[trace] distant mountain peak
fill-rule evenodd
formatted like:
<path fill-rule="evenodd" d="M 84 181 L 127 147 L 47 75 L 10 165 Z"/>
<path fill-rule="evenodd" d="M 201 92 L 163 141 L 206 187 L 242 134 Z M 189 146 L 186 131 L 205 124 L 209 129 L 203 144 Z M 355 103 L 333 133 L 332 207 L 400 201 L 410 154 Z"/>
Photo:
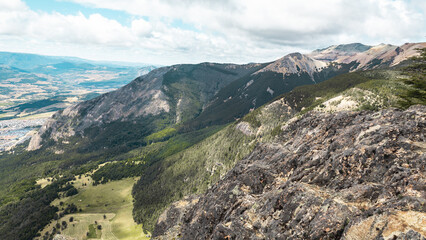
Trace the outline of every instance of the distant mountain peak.
<path fill-rule="evenodd" d="M 343 56 L 349 56 L 354 55 L 358 53 L 367 51 L 373 47 L 359 43 L 349 43 L 351 44 L 347 44 L 333 45 L 326 48 L 314 50 L 309 56 L 318 60 L 329 61 L 334 61 L 338 59 Z"/>
<path fill-rule="evenodd" d="M 306 55 L 296 52 L 297 53 L 292 53 L 285 56 L 271 63 L 264 68 L 255 73 L 262 73 L 260 72 L 270 71 L 280 73 L 284 75 L 289 74 L 297 74 L 302 72 L 306 72 L 312 77 L 313 73 L 319 69 L 326 66 L 326 63 L 321 61 L 316 60 Z"/>
<path fill-rule="evenodd" d="M 362 52 L 366 51 L 372 47 L 370 46 L 359 43 L 352 43 L 350 44 L 345 44 L 337 45 L 335 48 L 335 50 L 343 51 L 348 52 Z"/>
<path fill-rule="evenodd" d="M 351 52 L 351 53 L 356 52 L 361 52 L 366 51 L 372 47 L 372 46 L 361 44 L 363 43 L 348 43 L 350 44 L 346 44 L 332 45 L 330 46 L 325 48 L 319 49 L 314 50 L 313 53 L 317 52 L 332 51 Z"/>
<path fill-rule="evenodd" d="M 346 64 L 353 62 L 359 62 L 358 66 L 352 70 L 377 68 L 383 65 L 386 66 L 393 66 L 417 54 L 417 48 L 422 48 L 426 47 L 426 43 L 407 43 L 399 47 L 394 45 L 384 43 L 374 46 L 370 46 L 359 43 L 335 45 L 322 49 L 318 49 L 307 55 L 312 58 L 320 61 L 341 63 Z"/>

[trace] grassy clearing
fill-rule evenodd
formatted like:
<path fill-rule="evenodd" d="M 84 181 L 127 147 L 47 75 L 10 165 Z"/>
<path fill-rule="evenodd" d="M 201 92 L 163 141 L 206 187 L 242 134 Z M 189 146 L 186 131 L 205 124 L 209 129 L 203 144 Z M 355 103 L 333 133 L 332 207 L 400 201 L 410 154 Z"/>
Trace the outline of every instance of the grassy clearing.
<path fill-rule="evenodd" d="M 132 186 L 135 181 L 134 179 L 125 179 L 118 181 L 113 181 L 108 183 L 95 186 L 89 186 L 79 189 L 79 194 L 75 195 L 68 199 L 65 203 L 69 204 L 73 203 L 85 213 L 100 213 L 111 212 L 115 213 L 123 207 L 124 203 L 131 203 L 132 200 L 130 192 L 131 193 Z"/>
<path fill-rule="evenodd" d="M 74 196 L 58 199 L 51 203 L 62 209 L 62 207 L 71 204 L 75 204 L 78 209 L 82 209 L 80 213 L 66 215 L 57 221 L 52 222 L 41 234 L 44 235 L 46 231 L 51 232 L 53 227 L 59 222 L 66 221 L 68 225 L 67 229 L 61 230 L 61 234 L 78 239 L 132 239 L 139 240 L 150 239 L 143 233 L 141 225 L 137 225 L 132 218 L 133 200 L 131 193 L 133 185 L 137 180 L 136 178 L 129 178 L 118 181 L 113 181 L 103 184 L 93 186 L 90 176 L 81 175 L 77 177 L 73 184 L 80 192 Z M 74 218 L 72 222 L 69 221 L 70 217 Z M 96 227 L 101 225 L 101 231 Z M 59 203 L 63 201 L 63 206 Z"/>
<path fill-rule="evenodd" d="M 36 114 L 33 115 L 29 114 L 28 115 L 20 114 L 18 119 L 21 120 L 30 120 L 44 118 L 49 118 L 56 112 L 48 112 L 44 113 Z"/>
<path fill-rule="evenodd" d="M 48 178 L 44 178 L 36 180 L 36 184 L 41 186 L 41 188 L 43 188 L 52 183 L 53 179 L 52 177 L 46 177 Z"/>
<path fill-rule="evenodd" d="M 89 232 L 87 234 L 87 238 L 89 239 L 94 238 L 98 238 L 101 236 L 98 236 L 97 232 L 96 234 L 96 229 L 95 224 L 90 224 L 89 227 Z"/>
<path fill-rule="evenodd" d="M 5 107 L 12 106 L 16 103 L 10 102 L 0 102 L 0 107 Z"/>
<path fill-rule="evenodd" d="M 146 137 L 145 140 L 150 143 L 154 142 L 163 141 L 171 137 L 175 134 L 177 130 L 174 128 L 168 127 L 170 128 L 166 128 L 158 132 L 156 132 Z"/>
<path fill-rule="evenodd" d="M 16 112 L 9 112 L 5 113 L 1 113 L 0 115 L 0 119 L 5 118 L 9 118 L 15 116 Z"/>

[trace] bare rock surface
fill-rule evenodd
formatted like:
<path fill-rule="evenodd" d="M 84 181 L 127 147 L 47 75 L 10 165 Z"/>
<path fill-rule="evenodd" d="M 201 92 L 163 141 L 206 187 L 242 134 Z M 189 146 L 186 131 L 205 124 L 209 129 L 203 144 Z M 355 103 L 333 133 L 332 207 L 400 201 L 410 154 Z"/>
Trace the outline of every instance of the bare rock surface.
<path fill-rule="evenodd" d="M 253 131 L 253 129 L 251 128 L 249 123 L 247 122 L 241 121 L 243 122 L 241 122 L 236 125 L 236 129 L 241 131 L 244 134 L 248 136 L 250 136 L 254 134 Z"/>
<path fill-rule="evenodd" d="M 426 239 L 426 180 L 425 176 L 426 156 L 425 152 L 426 106 L 414 106 L 405 111 L 391 109 L 378 112 L 339 112 L 331 114 L 318 112 L 311 112 L 298 119 L 283 126 L 281 134 L 273 141 L 269 143 L 259 144 L 247 158 L 241 161 L 221 180 L 197 200 L 180 208 L 174 205 L 165 213 L 157 224 L 154 235 L 157 239 L 164 239 L 171 236 L 183 239 Z"/>
<path fill-rule="evenodd" d="M 275 61 L 263 68 L 254 74 L 262 72 L 271 71 L 281 73 L 285 76 L 287 74 L 296 74 L 300 72 L 307 72 L 312 78 L 315 71 L 316 73 L 321 68 L 326 67 L 326 63 L 324 61 L 320 61 L 309 57 L 309 56 L 298 53 L 293 53 L 285 56 Z"/>
<path fill-rule="evenodd" d="M 316 50 L 309 54 L 308 56 L 319 61 L 329 62 L 333 61 L 339 63 L 345 63 L 356 62 L 359 64 L 351 71 L 360 70 L 373 69 L 383 65 L 388 66 L 394 66 L 411 57 L 418 55 L 417 49 L 426 47 L 425 41 L 420 43 L 407 43 L 400 46 L 385 44 L 380 44 L 376 46 L 368 46 L 358 43 L 342 45 L 336 45 L 323 49 Z"/>

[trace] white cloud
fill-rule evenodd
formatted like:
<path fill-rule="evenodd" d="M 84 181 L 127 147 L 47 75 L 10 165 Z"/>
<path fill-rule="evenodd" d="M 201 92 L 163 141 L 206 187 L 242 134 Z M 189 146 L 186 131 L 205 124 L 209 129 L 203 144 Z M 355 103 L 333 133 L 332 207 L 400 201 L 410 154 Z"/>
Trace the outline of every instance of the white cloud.
<path fill-rule="evenodd" d="M 426 8 L 425 1 L 419 0 L 404 1 L 400 0 L 332 0 L 312 1 L 302 0 L 297 1 L 289 0 L 184 0 L 180 1 L 164 0 L 69 0 L 86 6 L 124 11 L 132 15 L 129 26 L 125 26 L 116 21 L 97 14 L 86 16 L 82 14 L 68 15 L 57 13 L 32 12 L 21 0 L 0 1 L 0 40 L 3 44 L 13 38 L 15 42 L 34 44 L 42 48 L 54 49 L 54 46 L 61 46 L 61 52 L 70 51 L 83 57 L 138 61 L 168 64 L 174 63 L 207 61 L 228 62 L 270 61 L 292 51 L 301 51 L 340 43 L 361 42 L 368 44 L 377 44 L 383 42 L 397 44 L 409 41 L 425 41 L 426 18 L 425 14 Z M 176 19 L 198 30 L 184 29 L 173 23 Z M 10 42 L 10 48 L 15 45 Z"/>
<path fill-rule="evenodd" d="M 50 14 L 44 13 L 39 13 L 29 10 L 25 5 L 20 8 L 16 8 L 12 10 L 0 10 L 0 35 L 7 35 L 18 36 L 22 38 L 33 38 L 39 40 L 56 42 L 54 41 L 85 44 L 97 44 L 120 45 L 126 46 L 129 42 L 135 39 L 130 29 L 126 28 L 116 21 L 104 17 L 99 14 L 93 14 L 87 17 L 80 13 L 76 15 L 63 15 L 59 13 L 54 13 Z"/>
<path fill-rule="evenodd" d="M 156 1 L 146 0 L 124 0 L 120 1 L 108 0 L 71 0 L 83 4 L 91 6 L 127 11 L 132 14 L 157 18 L 169 18 L 180 19 L 199 27 L 204 30 L 218 32 L 225 34 L 243 34 L 247 37 L 288 44 L 293 43 L 301 45 L 306 45 L 313 41 L 318 42 L 328 41 L 340 35 L 351 35 L 366 41 L 371 36 L 371 40 L 392 38 L 397 41 L 409 37 L 416 37 L 424 35 L 426 24 L 424 8 L 424 1 L 416 0 L 409 1 L 395 0 L 361 0 L 357 1 L 349 0 L 301 0 L 297 1 L 289 0 L 244 0 L 216 1 L 201 0 L 183 1 L 160 0 Z M 423 11 L 419 13 L 419 6 L 423 6 Z"/>
<path fill-rule="evenodd" d="M 26 4 L 19 0 L 9 0 L 7 1 L 1 1 L 0 4 L 0 11 L 10 11 L 26 9 Z"/>
<path fill-rule="evenodd" d="M 149 22 L 144 20 L 145 19 L 136 19 L 138 20 L 133 20 L 131 26 L 132 32 L 138 36 L 140 36 L 145 37 L 150 35 L 152 30 L 152 26 Z"/>

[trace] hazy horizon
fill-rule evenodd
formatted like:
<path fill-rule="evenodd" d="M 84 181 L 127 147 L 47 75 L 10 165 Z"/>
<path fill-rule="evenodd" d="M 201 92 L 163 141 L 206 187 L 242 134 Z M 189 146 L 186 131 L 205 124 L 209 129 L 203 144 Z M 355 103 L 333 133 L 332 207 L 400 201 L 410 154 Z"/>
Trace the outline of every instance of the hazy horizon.
<path fill-rule="evenodd" d="M 231 63 L 265 62 L 277 59 L 291 52 L 307 52 L 332 45 L 358 42 L 369 45 L 376 45 L 382 43 L 400 45 L 406 42 L 426 42 L 426 2 L 419 0 L 404 1 L 400 0 L 354 1 L 301 1 L 297 2 L 272 0 L 266 1 L 245 1 L 241 0 L 223 1 L 183 1 L 178 3 L 166 0 L 155 1 L 69 0 L 12 0 L 0 2 L 0 51 L 29 53 L 53 56 L 72 56 L 91 60 L 141 63 L 163 65 L 182 63 L 214 62 Z"/>

